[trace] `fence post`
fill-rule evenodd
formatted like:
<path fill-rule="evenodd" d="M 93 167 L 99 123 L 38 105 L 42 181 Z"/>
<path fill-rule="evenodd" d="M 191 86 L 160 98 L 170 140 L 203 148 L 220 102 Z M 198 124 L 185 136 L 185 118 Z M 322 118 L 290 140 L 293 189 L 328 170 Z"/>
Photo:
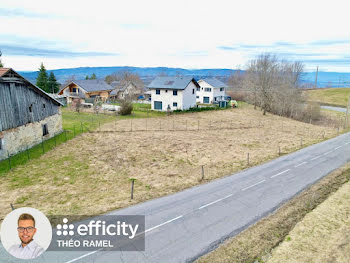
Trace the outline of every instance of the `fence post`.
<path fill-rule="evenodd" d="M 248 152 L 247 157 L 247 163 L 249 167 L 250 164 L 250 154 Z"/>
<path fill-rule="evenodd" d="M 10 204 L 12 211 L 15 210 L 15 209 L 12 203 Z"/>
<path fill-rule="evenodd" d="M 134 185 L 134 183 L 136 179 L 134 178 L 130 178 L 131 182 L 131 199 L 133 199 Z"/>
<path fill-rule="evenodd" d="M 100 120 L 99 123 L 99 132 L 101 132 Z"/>
<path fill-rule="evenodd" d="M 204 167 L 205 166 L 201 165 L 201 170 L 202 176 L 201 180 L 204 180 Z"/>
<path fill-rule="evenodd" d="M 29 149 L 28 151 L 28 147 L 27 145 L 26 150 L 28 160 L 30 160 Z"/>
<path fill-rule="evenodd" d="M 8 154 L 9 170 L 11 170 L 11 157 L 9 153 L 10 152 L 7 152 Z"/>
<path fill-rule="evenodd" d="M 42 136 L 42 147 L 43 155 L 45 153 L 44 146 L 44 141 Z"/>
<path fill-rule="evenodd" d="M 303 145 L 303 140 L 304 139 L 300 138 L 300 142 L 301 148 Z"/>

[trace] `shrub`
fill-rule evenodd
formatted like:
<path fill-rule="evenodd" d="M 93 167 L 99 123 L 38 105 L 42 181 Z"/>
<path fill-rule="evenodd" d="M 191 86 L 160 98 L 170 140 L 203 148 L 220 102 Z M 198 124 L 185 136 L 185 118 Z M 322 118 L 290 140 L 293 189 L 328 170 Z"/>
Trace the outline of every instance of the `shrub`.
<path fill-rule="evenodd" d="M 129 101 L 122 101 L 120 105 L 119 113 L 122 115 L 130 115 L 132 113 L 133 107 L 132 103 Z"/>

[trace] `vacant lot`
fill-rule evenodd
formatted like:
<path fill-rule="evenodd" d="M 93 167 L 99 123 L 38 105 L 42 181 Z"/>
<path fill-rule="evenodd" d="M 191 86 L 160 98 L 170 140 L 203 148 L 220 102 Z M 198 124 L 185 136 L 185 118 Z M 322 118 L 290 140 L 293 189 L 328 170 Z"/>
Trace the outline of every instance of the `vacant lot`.
<path fill-rule="evenodd" d="M 48 214 L 97 214 L 175 192 L 201 183 L 201 165 L 204 165 L 206 181 L 224 176 L 247 167 L 247 154 L 250 153 L 250 166 L 278 157 L 279 147 L 282 154 L 294 151 L 302 146 L 309 145 L 334 136 L 337 132 L 334 128 L 311 125 L 268 114 L 264 116 L 249 105 L 243 108 L 187 114 L 182 114 L 159 118 L 118 120 L 101 126 L 101 131 L 111 131 L 96 133 L 85 133 L 61 145 L 37 159 L 17 167 L 1 177 L 0 192 L 0 219 L 10 211 L 10 203 L 18 206 L 30 206 L 38 208 Z M 130 178 L 136 178 L 134 200 L 130 201 Z"/>
<path fill-rule="evenodd" d="M 325 89 L 318 89 L 305 91 L 305 94 L 307 94 L 309 100 L 312 101 L 318 102 L 324 104 L 332 105 L 336 106 L 345 107 L 347 106 L 348 100 L 350 93 L 350 88 L 329 88 Z"/>

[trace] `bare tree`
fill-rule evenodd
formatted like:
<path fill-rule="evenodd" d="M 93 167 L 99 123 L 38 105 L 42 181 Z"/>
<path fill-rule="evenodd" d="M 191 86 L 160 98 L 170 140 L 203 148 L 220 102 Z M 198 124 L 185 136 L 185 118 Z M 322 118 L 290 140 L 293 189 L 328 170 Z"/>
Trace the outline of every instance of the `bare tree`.
<path fill-rule="evenodd" d="M 2 53 L 0 49 L 0 68 L 4 67 L 3 66 L 1 59 Z"/>

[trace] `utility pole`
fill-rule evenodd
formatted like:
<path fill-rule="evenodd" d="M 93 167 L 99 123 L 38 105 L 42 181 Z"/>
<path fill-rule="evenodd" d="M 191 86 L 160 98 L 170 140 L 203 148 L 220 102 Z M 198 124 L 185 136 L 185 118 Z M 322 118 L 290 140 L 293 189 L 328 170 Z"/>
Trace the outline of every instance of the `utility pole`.
<path fill-rule="evenodd" d="M 317 84 L 318 72 L 318 65 L 317 67 L 315 79 L 315 87 L 313 88 L 317 88 Z"/>

